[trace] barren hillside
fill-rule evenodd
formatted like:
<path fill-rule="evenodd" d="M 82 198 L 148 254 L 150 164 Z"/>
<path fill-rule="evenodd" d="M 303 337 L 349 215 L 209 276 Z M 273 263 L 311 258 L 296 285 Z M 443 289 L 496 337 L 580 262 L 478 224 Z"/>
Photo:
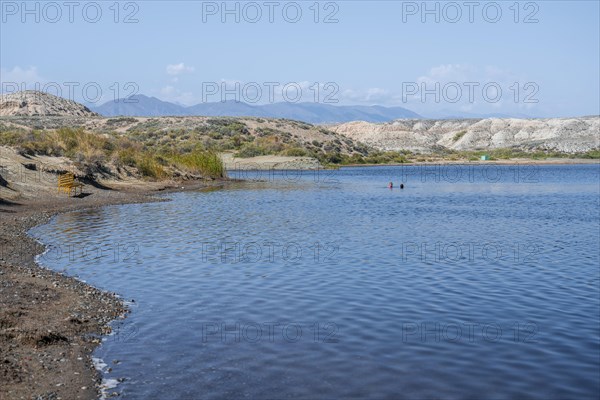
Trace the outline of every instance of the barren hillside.
<path fill-rule="evenodd" d="M 456 150 L 480 150 L 506 148 L 516 148 L 528 151 L 541 150 L 574 154 L 596 149 L 600 146 L 600 116 L 587 117 L 542 119 L 503 119 L 427 120 L 399 120 L 389 123 L 377 124 L 358 121 L 337 125 L 329 128 L 333 131 L 381 150 L 406 150 L 428 152 L 440 147 Z"/>

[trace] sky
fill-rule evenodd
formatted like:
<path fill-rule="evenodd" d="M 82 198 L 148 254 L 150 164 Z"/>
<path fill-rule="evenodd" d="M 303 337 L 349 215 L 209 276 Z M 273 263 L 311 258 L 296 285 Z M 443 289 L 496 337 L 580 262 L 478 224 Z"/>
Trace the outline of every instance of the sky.
<path fill-rule="evenodd" d="M 140 93 L 185 105 L 224 100 L 239 100 L 258 105 L 277 101 L 325 103 L 335 105 L 375 105 L 404 107 L 426 116 L 503 114 L 517 116 L 548 117 L 600 115 L 600 9 L 598 1 L 459 1 L 455 2 L 353 1 L 242 1 L 238 2 L 184 1 L 83 1 L 29 2 L 1 0 L 0 5 L 0 81 L 4 94 L 20 88 L 36 88 L 93 105 Z"/>

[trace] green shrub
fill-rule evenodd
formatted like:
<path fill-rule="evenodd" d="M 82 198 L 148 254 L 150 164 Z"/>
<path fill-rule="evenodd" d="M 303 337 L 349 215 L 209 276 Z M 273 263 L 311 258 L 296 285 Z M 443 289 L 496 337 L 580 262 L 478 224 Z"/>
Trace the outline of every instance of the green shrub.
<path fill-rule="evenodd" d="M 167 175 L 164 169 L 153 155 L 149 154 L 144 154 L 136 160 L 136 164 L 137 168 L 142 175 L 148 177 L 156 179 L 161 179 L 166 177 Z"/>
<path fill-rule="evenodd" d="M 326 163 L 333 164 L 338 164 L 342 162 L 342 156 L 338 153 L 327 153 L 324 158 Z"/>
<path fill-rule="evenodd" d="M 308 155 L 308 153 L 306 149 L 301 148 L 297 147 L 292 147 L 294 148 L 289 148 L 283 151 L 282 155 L 294 157 L 304 157 Z"/>
<path fill-rule="evenodd" d="M 581 155 L 582 158 L 595 159 L 600 159 L 600 149 L 593 149 L 595 150 L 591 150 Z"/>
<path fill-rule="evenodd" d="M 265 154 L 264 149 L 252 143 L 245 143 L 240 149 L 237 153 L 236 156 L 242 158 L 247 158 L 259 156 Z"/>
<path fill-rule="evenodd" d="M 342 164 L 365 164 L 365 160 L 363 156 L 360 154 L 355 153 L 350 156 L 345 156 L 342 161 Z"/>
<path fill-rule="evenodd" d="M 136 166 L 136 156 L 137 154 L 132 147 L 118 150 L 115 159 L 116 164 L 119 166 L 128 166 L 132 167 Z"/>
<path fill-rule="evenodd" d="M 171 156 L 171 160 L 179 167 L 185 169 L 192 173 L 198 173 L 213 178 L 222 178 L 226 177 L 226 171 L 223 163 L 220 157 L 216 152 L 203 150 L 205 151 L 195 151 L 187 154 Z"/>
<path fill-rule="evenodd" d="M 467 132 L 466 129 L 455 134 L 453 138 L 453 141 L 456 142 L 462 138 Z"/>

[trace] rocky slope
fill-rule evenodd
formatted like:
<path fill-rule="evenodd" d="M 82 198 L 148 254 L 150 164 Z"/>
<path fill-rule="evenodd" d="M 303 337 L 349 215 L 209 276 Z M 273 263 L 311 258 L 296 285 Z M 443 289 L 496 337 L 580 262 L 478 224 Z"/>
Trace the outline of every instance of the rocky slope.
<path fill-rule="evenodd" d="M 600 116 L 591 117 L 536 119 L 499 119 L 495 118 L 481 119 L 449 120 L 399 120 L 389 123 L 377 124 L 359 121 L 332 126 L 328 128 L 355 140 L 382 150 L 407 150 L 427 152 L 439 147 L 456 150 L 470 150 L 508 148 L 517 148 L 525 150 L 548 150 L 574 154 L 600 148 Z"/>
<path fill-rule="evenodd" d="M 89 117 L 98 117 L 99 115 L 93 112 L 86 107 L 76 102 L 38 91 L 24 91 L 20 92 L 0 95 L 0 116 L 66 116 Z"/>

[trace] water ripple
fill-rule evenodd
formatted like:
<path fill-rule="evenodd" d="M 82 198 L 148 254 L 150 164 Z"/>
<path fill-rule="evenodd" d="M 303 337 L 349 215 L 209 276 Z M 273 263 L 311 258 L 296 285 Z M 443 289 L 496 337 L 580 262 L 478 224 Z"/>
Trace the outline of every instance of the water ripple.
<path fill-rule="evenodd" d="M 114 368 L 109 377 L 127 378 L 117 389 L 123 398 L 391 398 L 597 398 L 600 390 L 599 373 L 599 167 L 591 165 L 540 167 L 537 183 L 514 183 L 507 167 L 504 180 L 449 183 L 408 179 L 405 190 L 386 190 L 385 183 L 401 175 L 400 168 L 343 169 L 332 174 L 336 183 L 315 182 L 310 176 L 294 183 L 285 180 L 242 184 L 230 190 L 173 194 L 170 202 L 117 206 L 59 215 L 48 225 L 34 229 L 31 234 L 61 250 L 48 253 L 41 262 L 134 300 L 131 317 L 115 326 L 116 334 L 108 337 L 96 353 Z"/>

